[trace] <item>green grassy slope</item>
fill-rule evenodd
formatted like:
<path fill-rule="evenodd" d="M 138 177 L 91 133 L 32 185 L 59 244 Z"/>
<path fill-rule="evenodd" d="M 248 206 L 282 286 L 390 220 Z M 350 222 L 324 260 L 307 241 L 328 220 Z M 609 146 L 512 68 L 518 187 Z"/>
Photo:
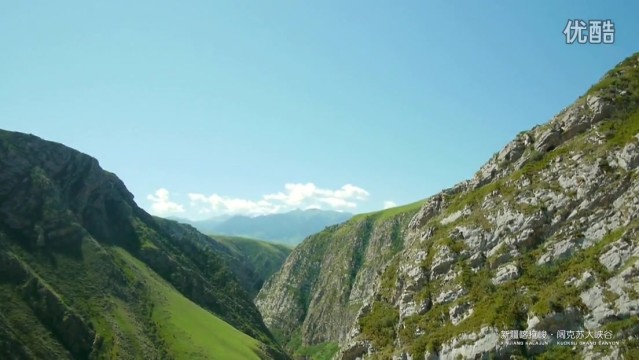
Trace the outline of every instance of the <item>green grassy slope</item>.
<path fill-rule="evenodd" d="M 157 325 L 158 331 L 171 353 L 177 358 L 192 359 L 259 359 L 259 342 L 238 330 L 186 298 L 151 270 L 148 266 L 132 256 L 123 249 L 119 248 L 115 252 L 125 260 L 129 270 L 135 273 L 136 278 L 144 283 L 154 304 L 152 318 Z"/>
<path fill-rule="evenodd" d="M 292 247 L 285 245 L 272 243 L 264 241 L 235 236 L 211 235 L 211 238 L 219 242 L 227 247 L 237 255 L 244 258 L 247 263 L 255 270 L 255 273 L 261 277 L 262 282 L 266 280 L 279 269 L 292 250 Z"/>
<path fill-rule="evenodd" d="M 286 355 L 277 345 L 239 279 L 242 269 L 232 271 L 224 253 L 227 249 L 192 229 L 176 223 L 155 219 L 138 207 L 120 180 L 100 168 L 96 160 L 62 145 L 45 141 L 34 136 L 0 130 L 0 217 L 0 359 L 176 359 L 209 358 L 237 359 L 264 358 L 287 359 Z"/>
<path fill-rule="evenodd" d="M 8 271 L 0 272 L 0 329 L 5 328 L 12 332 L 11 336 L 0 336 L 0 355 L 4 358 L 16 357 L 17 350 L 8 348 L 6 343 L 15 341 L 27 349 L 25 358 L 49 359 L 84 358 L 88 354 L 70 350 L 70 344 L 76 340 L 74 332 L 95 332 L 99 336 L 89 351 L 93 357 L 108 359 L 170 358 L 181 359 L 257 359 L 268 356 L 260 349 L 263 345 L 188 299 L 142 262 L 120 247 L 103 247 L 88 239 L 83 246 L 83 259 L 76 259 L 63 255 L 47 256 L 47 260 L 40 254 L 30 254 L 9 243 L 6 234 L 2 234 L 0 238 L 4 256 L 11 256 L 18 265 L 24 267 L 26 275 L 9 278 Z M 62 319 L 68 313 L 80 314 L 83 320 L 80 331 L 71 327 L 56 329 L 50 322 L 56 317 L 54 309 L 40 315 L 37 308 L 44 303 L 46 307 L 55 308 L 47 302 L 59 302 L 63 309 Z M 44 288 L 36 292 L 51 291 L 52 298 L 39 294 L 28 294 L 29 283 L 41 282 Z"/>
<path fill-rule="evenodd" d="M 389 219 L 396 216 L 407 213 L 413 213 L 419 210 L 424 204 L 426 200 L 420 200 L 415 202 L 391 208 L 379 211 L 372 212 L 368 213 L 359 214 L 353 217 L 352 220 L 359 220 L 367 218 L 374 218 L 380 220 Z"/>

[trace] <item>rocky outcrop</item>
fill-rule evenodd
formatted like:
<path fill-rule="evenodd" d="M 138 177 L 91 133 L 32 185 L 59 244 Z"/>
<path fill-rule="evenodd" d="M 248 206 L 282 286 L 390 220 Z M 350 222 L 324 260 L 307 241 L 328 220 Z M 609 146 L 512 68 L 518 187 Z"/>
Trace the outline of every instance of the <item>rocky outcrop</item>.
<path fill-rule="evenodd" d="M 613 336 L 611 328 L 618 332 L 612 344 L 575 347 L 569 350 L 576 358 L 622 357 L 633 352 L 639 335 L 638 306 L 639 176 L 637 171 L 639 158 L 639 55 L 633 55 L 608 74 L 604 81 L 547 123 L 521 133 L 482 167 L 473 178 L 431 197 L 402 225 L 399 252 L 384 252 L 385 247 L 375 247 L 373 252 L 361 251 L 364 267 L 348 263 L 364 232 L 353 221 L 307 239 L 290 257 L 279 274 L 261 291 L 258 305 L 272 327 L 302 327 L 301 338 L 307 344 L 339 340 L 341 348 L 334 358 L 409 358 L 442 359 L 506 358 L 544 353 L 550 358 L 562 351 L 562 335 L 581 336 L 588 333 Z M 357 268 L 356 278 L 375 264 L 379 270 L 374 276 L 366 276 L 366 288 L 354 302 L 350 288 L 340 286 L 338 271 L 343 278 Z M 294 304 L 293 299 L 315 299 L 352 309 L 347 316 L 325 308 Z M 326 338 L 316 335 L 336 323 L 340 326 Z M 383 233 L 380 244 L 389 244 L 393 234 Z M 317 248 L 321 257 L 314 262 L 308 260 Z M 331 274 L 332 282 L 315 280 Z M 366 304 L 367 311 L 357 310 Z"/>
<path fill-rule="evenodd" d="M 20 287 L 21 297 L 43 324 L 48 327 L 73 358 L 80 359 L 87 359 L 95 351 L 94 346 L 99 347 L 100 343 L 92 325 L 80 316 L 71 308 L 56 294 L 46 284 L 15 256 L 3 251 L 0 255 L 0 284 L 7 283 Z M 4 341 L 13 342 L 12 348 L 16 348 L 16 353 L 23 353 L 24 358 L 30 358 L 34 355 L 27 356 L 29 344 L 20 345 L 16 340 L 16 336 L 6 336 Z"/>
<path fill-rule="evenodd" d="M 402 248 L 404 232 L 413 214 L 420 208 L 415 206 L 392 217 L 383 217 L 376 213 L 357 217 L 340 226 L 334 226 L 308 238 L 293 251 L 279 272 L 267 281 L 255 300 L 257 306 L 270 329 L 285 339 L 296 333 L 300 333 L 305 344 L 346 341 L 352 325 L 366 300 L 370 299 L 376 290 L 373 285 L 380 281 L 381 270 L 388 265 L 388 260 Z M 361 345 L 353 345 L 357 349 L 361 349 Z M 360 350 L 352 350 L 348 353 L 356 353 Z"/>
<path fill-rule="evenodd" d="M 76 359 L 88 359 L 93 350 L 93 345 L 99 346 L 99 342 L 92 325 L 88 323 L 70 308 L 44 284 L 38 279 L 32 277 L 23 288 L 23 297 L 38 317 L 47 327 L 51 328 L 54 334 Z"/>
<path fill-rule="evenodd" d="M 8 230 L 20 235 L 25 246 L 43 248 L 70 253 L 78 252 L 83 236 L 88 233 L 98 240 L 132 249 L 138 246 L 134 230 L 131 224 L 134 209 L 140 211 L 133 203 L 133 196 L 115 175 L 103 171 L 96 160 L 59 144 L 45 142 L 35 136 L 16 133 L 3 133 L 3 145 L 0 149 L 0 166 L 3 170 L 0 174 L 0 213 Z"/>

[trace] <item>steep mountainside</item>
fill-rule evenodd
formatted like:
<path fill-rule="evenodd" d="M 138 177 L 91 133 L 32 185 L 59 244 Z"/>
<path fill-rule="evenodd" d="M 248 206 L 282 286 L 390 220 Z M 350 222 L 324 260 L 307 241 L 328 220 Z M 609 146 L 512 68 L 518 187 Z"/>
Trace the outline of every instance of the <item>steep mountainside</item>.
<path fill-rule="evenodd" d="M 267 282 L 255 301 L 275 336 L 291 337 L 290 348 L 340 344 L 334 356 L 340 359 L 370 358 L 425 359 L 538 357 L 551 359 L 639 357 L 639 150 L 639 53 L 620 63 L 578 100 L 546 124 L 521 133 L 479 170 L 475 177 L 427 199 L 422 205 L 361 216 L 312 236 L 294 250 L 280 271 Z M 564 341 L 591 341 L 597 344 L 570 344 Z"/>
<path fill-rule="evenodd" d="M 336 351 L 337 342 L 344 338 L 360 308 L 373 294 L 372 284 L 378 280 L 382 268 L 403 246 L 404 229 L 412 216 L 419 209 L 421 202 L 397 208 L 381 213 L 356 216 L 345 224 L 331 227 L 322 232 L 311 236 L 295 248 L 279 272 L 267 282 L 256 299 L 256 304 L 264 315 L 264 319 L 276 336 L 296 355 L 302 355 L 309 350 L 307 345 L 318 345 Z"/>
<path fill-rule="evenodd" d="M 282 245 L 272 244 L 257 240 L 243 238 L 219 236 L 206 236 L 190 225 L 179 223 L 175 221 L 156 217 L 155 221 L 178 244 L 191 244 L 182 246 L 179 250 L 188 253 L 195 253 L 206 250 L 214 252 L 225 264 L 228 268 L 239 280 L 239 284 L 252 300 L 255 297 L 266 279 L 279 269 L 291 250 Z"/>
<path fill-rule="evenodd" d="M 59 144 L 45 141 L 34 136 L 0 130 L 0 358 L 18 359 L 155 358 L 286 358 L 264 325 L 260 315 L 238 279 L 242 270 L 217 249 L 226 248 L 191 228 L 170 221 L 152 218 L 135 204 L 132 196 L 116 176 L 101 169 L 95 159 Z"/>
<path fill-rule="evenodd" d="M 284 245 L 271 243 L 264 241 L 239 237 L 219 235 L 213 235 L 211 238 L 227 247 L 240 262 L 250 267 L 251 272 L 255 274 L 251 281 L 244 282 L 252 287 L 248 292 L 253 296 L 257 295 L 264 282 L 280 269 L 282 265 L 292 250 L 293 249 Z"/>
<path fill-rule="evenodd" d="M 328 226 L 341 223 L 351 218 L 353 214 L 333 211 L 310 209 L 312 210 L 296 210 L 285 213 L 259 216 L 255 217 L 241 216 L 236 216 L 220 221 L 216 218 L 209 220 L 188 222 L 200 231 L 206 234 L 217 234 L 246 237 L 280 243 L 295 245 L 302 241 L 305 237 L 318 232 Z"/>

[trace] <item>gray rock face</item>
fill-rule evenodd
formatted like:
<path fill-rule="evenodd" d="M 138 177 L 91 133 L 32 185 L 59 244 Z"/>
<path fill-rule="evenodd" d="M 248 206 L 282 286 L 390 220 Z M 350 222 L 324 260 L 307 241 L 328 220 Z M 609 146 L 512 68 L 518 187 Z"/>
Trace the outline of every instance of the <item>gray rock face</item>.
<path fill-rule="evenodd" d="M 521 133 L 479 169 L 473 178 L 429 198 L 403 229 L 400 249 L 387 259 L 381 246 L 366 255 L 367 260 L 384 259 L 381 273 L 365 277 L 367 291 L 360 297 L 386 310 L 348 317 L 349 322 L 325 309 L 317 324 L 338 324 L 357 331 L 334 332 L 327 340 L 341 342 L 340 354 L 345 354 L 358 342 L 367 341 L 373 345 L 358 353 L 361 357 L 403 358 L 409 355 L 414 358 L 439 359 L 508 358 L 513 355 L 526 357 L 522 350 L 535 354 L 549 350 L 547 345 L 507 345 L 501 335 L 507 328 L 500 320 L 531 330 L 555 333 L 560 330 L 598 329 L 637 315 L 637 245 L 639 222 L 638 139 L 620 131 L 621 123 L 614 124 L 626 143 L 619 144 L 619 135 L 604 134 L 604 123 L 619 115 L 614 98 L 626 90 L 628 97 L 634 89 L 593 90 L 547 123 Z M 378 334 L 360 327 L 362 320 L 380 321 L 378 329 L 388 334 L 388 343 L 374 345 Z M 316 268 L 321 274 L 339 268 L 342 274 L 349 274 L 351 267 L 333 264 Z M 274 304 L 285 294 L 267 289 L 263 293 Z M 344 244 L 344 238 L 336 237 L 328 242 L 337 249 L 330 257 L 345 251 L 332 244 Z M 349 287 L 337 291 L 336 298 L 347 299 L 353 296 Z M 295 281 L 284 275 L 277 281 L 282 288 Z M 584 348 L 578 356 L 593 357 L 597 350 Z M 610 76 L 625 76 L 633 72 L 628 68 L 622 72 L 612 72 Z M 302 331 L 307 343 L 318 343 L 317 339 Z M 311 285 L 317 293 L 335 287 Z M 291 309 L 284 308 L 274 318 L 286 317 Z M 342 301 L 341 307 L 359 303 Z M 360 267 L 356 280 L 367 269 Z M 635 56 L 634 66 L 639 67 L 639 56 Z M 624 355 L 623 345 L 617 354 Z M 631 335 L 639 336 L 637 328 Z M 333 283 L 341 284 L 336 276 Z"/>
<path fill-rule="evenodd" d="M 501 162 L 505 161 L 508 162 L 513 163 L 519 160 L 523 154 L 526 148 L 532 141 L 529 134 L 523 134 L 519 136 L 513 141 L 509 143 L 498 153 L 497 160 Z"/>
<path fill-rule="evenodd" d="M 441 304 L 450 303 L 456 300 L 462 296 L 466 294 L 467 290 L 459 285 L 449 288 L 445 288 L 440 290 L 434 301 L 435 304 Z"/>
<path fill-rule="evenodd" d="M 459 304 L 454 306 L 450 308 L 449 313 L 449 317 L 453 325 L 456 325 L 470 316 L 471 316 L 474 310 L 470 304 L 465 303 L 463 304 Z"/>
<path fill-rule="evenodd" d="M 456 259 L 452 251 L 448 247 L 444 246 L 445 247 L 441 247 L 435 256 L 431 268 L 431 279 L 435 279 L 439 276 L 448 272 Z"/>
<path fill-rule="evenodd" d="M 409 229 L 416 229 L 421 227 L 440 212 L 445 203 L 444 197 L 438 195 L 429 199 L 426 203 L 414 216 L 411 220 L 409 224 Z"/>
<path fill-rule="evenodd" d="M 344 360 L 351 360 L 362 359 L 367 355 L 371 354 L 373 349 L 371 343 L 364 341 L 356 341 L 350 343 L 346 345 L 344 349 L 341 353 L 339 359 Z"/>
<path fill-rule="evenodd" d="M 498 268 L 495 277 L 493 277 L 492 282 L 494 285 L 498 285 L 510 280 L 516 279 L 519 275 L 519 270 L 515 264 L 508 264 Z"/>
<path fill-rule="evenodd" d="M 399 249 L 397 245 L 405 241 L 405 231 L 418 209 L 378 222 L 370 218 L 354 219 L 339 227 L 331 228 L 308 238 L 293 251 L 281 269 L 264 286 L 256 298 L 255 302 L 267 325 L 287 337 L 296 329 L 300 330 L 305 341 L 312 344 L 329 341 L 345 343 L 349 341 L 349 334 L 360 313 L 360 306 L 370 302 L 379 285 L 381 272 Z M 419 278 L 419 267 L 409 266 L 406 269 L 414 269 L 412 275 Z M 427 202 L 426 207 L 434 205 Z"/>
<path fill-rule="evenodd" d="M 590 310 L 590 314 L 586 319 L 584 324 L 586 328 L 594 329 L 606 319 L 614 316 L 615 312 L 612 308 L 612 306 L 605 301 L 604 292 L 604 287 L 597 284 L 580 295 L 581 300 Z"/>
<path fill-rule="evenodd" d="M 542 152 L 546 152 L 551 150 L 555 148 L 561 144 L 562 133 L 559 130 L 551 128 L 542 133 L 536 143 L 535 148 L 538 151 Z"/>
<path fill-rule="evenodd" d="M 498 331 L 493 328 L 485 327 L 476 333 L 465 334 L 453 340 L 452 342 L 444 344 L 439 354 L 439 359 L 456 359 L 460 358 L 467 359 L 473 359 L 491 351 L 495 352 L 498 357 L 505 358 L 509 353 L 508 349 L 502 346 L 502 340 Z"/>
<path fill-rule="evenodd" d="M 610 106 L 602 98 L 595 96 L 588 96 L 584 104 L 572 108 L 568 111 L 559 119 L 558 123 L 563 130 L 565 139 L 569 139 L 579 133 L 584 131 L 607 115 Z"/>
<path fill-rule="evenodd" d="M 572 255 L 572 254 L 578 246 L 575 241 L 566 240 L 562 240 L 552 245 L 550 249 L 539 258 L 537 262 L 538 265 L 542 265 L 547 264 L 553 261 L 558 261 L 566 258 Z"/>
<path fill-rule="evenodd" d="M 560 312 L 551 312 L 541 317 L 541 318 L 535 315 L 528 317 L 526 330 L 532 330 L 545 331 L 549 334 L 555 334 L 560 330 L 575 329 L 579 329 L 583 328 L 584 319 L 580 311 L 572 307 L 568 307 Z M 554 344 L 557 340 L 556 336 L 548 336 L 547 338 L 550 344 Z"/>
<path fill-rule="evenodd" d="M 600 263 L 606 267 L 610 271 L 616 270 L 627 261 L 630 256 L 635 256 L 639 255 L 639 248 L 631 242 L 625 239 L 621 239 L 610 245 L 609 251 L 607 251 L 599 257 Z"/>
<path fill-rule="evenodd" d="M 637 146 L 638 148 L 637 142 L 633 142 L 626 145 L 623 149 L 618 155 L 617 160 L 619 166 L 626 170 L 633 170 L 639 166 L 639 151 L 637 151 Z"/>

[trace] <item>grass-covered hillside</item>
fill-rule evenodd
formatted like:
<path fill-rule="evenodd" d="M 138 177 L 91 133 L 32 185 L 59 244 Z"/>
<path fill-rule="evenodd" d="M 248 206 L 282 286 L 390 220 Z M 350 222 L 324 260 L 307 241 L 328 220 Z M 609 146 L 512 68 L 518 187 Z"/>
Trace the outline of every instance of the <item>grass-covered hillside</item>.
<path fill-rule="evenodd" d="M 116 176 L 101 169 L 96 160 L 59 144 L 48 142 L 31 135 L 0 131 L 0 269 L 0 359 L 231 359 L 286 358 L 263 323 L 260 315 L 239 279 L 239 268 L 234 271 L 215 243 L 206 241 L 176 223 L 153 218 L 136 206 L 131 195 Z"/>
<path fill-rule="evenodd" d="M 238 257 L 251 266 L 255 273 L 258 281 L 255 285 L 255 289 L 259 291 L 265 281 L 278 271 L 292 250 L 292 247 L 286 245 L 273 243 L 259 240 L 233 236 L 215 235 L 210 235 L 214 240 L 219 242 L 227 247 Z"/>

